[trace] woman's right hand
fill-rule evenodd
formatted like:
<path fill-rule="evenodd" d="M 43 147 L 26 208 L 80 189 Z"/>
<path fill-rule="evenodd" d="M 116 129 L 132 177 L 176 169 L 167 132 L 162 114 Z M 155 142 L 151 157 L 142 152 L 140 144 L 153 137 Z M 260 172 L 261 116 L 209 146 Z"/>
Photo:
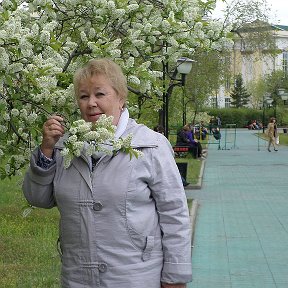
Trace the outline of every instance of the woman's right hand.
<path fill-rule="evenodd" d="M 52 158 L 53 152 L 55 145 L 60 138 L 64 135 L 65 131 L 63 125 L 60 123 L 64 120 L 61 116 L 55 115 L 53 115 L 44 123 L 42 132 L 43 136 L 42 144 L 41 144 L 40 148 L 42 152 L 46 157 L 51 158 Z"/>

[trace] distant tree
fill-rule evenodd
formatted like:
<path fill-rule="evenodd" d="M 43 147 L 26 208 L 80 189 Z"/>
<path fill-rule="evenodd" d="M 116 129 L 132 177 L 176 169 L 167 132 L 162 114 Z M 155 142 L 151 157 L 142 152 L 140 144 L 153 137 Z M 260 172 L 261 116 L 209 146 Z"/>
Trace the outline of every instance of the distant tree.
<path fill-rule="evenodd" d="M 267 2 L 267 0 L 229 0 L 225 1 L 226 5 L 224 12 L 224 19 L 222 23 L 224 27 L 230 26 L 230 31 L 234 33 L 234 42 L 240 42 L 237 44 L 241 45 L 241 49 L 247 51 L 257 51 L 258 55 L 254 54 L 254 58 L 261 59 L 264 57 L 274 57 L 280 53 L 275 42 L 275 27 L 271 24 L 269 19 L 271 15 L 271 7 Z"/>
<path fill-rule="evenodd" d="M 288 78 L 286 73 L 281 70 L 275 70 L 270 74 L 266 76 L 265 81 L 268 95 L 270 95 L 273 100 L 272 105 L 273 105 L 275 109 L 278 104 L 282 102 L 280 96 L 279 98 L 278 89 L 283 89 L 288 90 Z"/>
<path fill-rule="evenodd" d="M 231 101 L 231 105 L 237 108 L 245 107 L 245 105 L 247 105 L 249 101 L 250 96 L 251 96 L 247 91 L 243 83 L 243 80 L 241 74 L 240 74 L 236 76 L 234 88 L 233 88 L 231 93 L 230 96 L 233 100 Z"/>
<path fill-rule="evenodd" d="M 264 96 L 267 92 L 267 84 L 264 77 L 262 77 L 258 79 L 253 81 L 253 80 L 247 83 L 246 85 L 248 93 L 251 94 L 250 103 L 251 104 L 253 108 L 258 109 L 256 108 L 262 107 L 263 103 L 263 98 Z"/>

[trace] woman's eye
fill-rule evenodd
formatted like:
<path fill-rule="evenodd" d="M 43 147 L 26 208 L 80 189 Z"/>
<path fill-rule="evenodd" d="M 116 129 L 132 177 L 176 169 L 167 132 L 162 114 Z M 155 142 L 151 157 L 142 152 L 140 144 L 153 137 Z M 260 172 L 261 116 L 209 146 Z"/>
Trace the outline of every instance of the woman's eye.
<path fill-rule="evenodd" d="M 87 95 L 80 95 L 79 99 L 80 97 L 80 99 L 84 99 L 88 97 Z"/>
<path fill-rule="evenodd" d="M 101 92 L 97 92 L 95 95 L 97 96 L 95 97 L 100 97 L 105 95 L 105 94 Z"/>

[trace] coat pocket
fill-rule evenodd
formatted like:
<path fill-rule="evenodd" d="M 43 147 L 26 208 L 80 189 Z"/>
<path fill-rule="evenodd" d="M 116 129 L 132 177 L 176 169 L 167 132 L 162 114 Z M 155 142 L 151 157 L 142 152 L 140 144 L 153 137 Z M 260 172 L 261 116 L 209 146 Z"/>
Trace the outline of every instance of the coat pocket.
<path fill-rule="evenodd" d="M 154 252 L 160 252 L 160 250 L 162 254 L 162 244 L 161 237 L 159 237 L 151 235 L 145 236 L 138 233 L 134 230 L 132 228 L 128 228 L 128 232 L 132 243 L 134 247 L 138 250 L 142 252 L 142 260 L 145 261 L 149 260 L 151 258 L 151 254 Z"/>

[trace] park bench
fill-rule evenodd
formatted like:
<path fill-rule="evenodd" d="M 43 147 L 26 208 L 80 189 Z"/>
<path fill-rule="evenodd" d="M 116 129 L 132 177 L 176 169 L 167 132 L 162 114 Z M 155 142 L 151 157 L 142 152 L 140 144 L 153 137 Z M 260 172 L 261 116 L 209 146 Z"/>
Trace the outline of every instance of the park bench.
<path fill-rule="evenodd" d="M 173 150 L 174 150 L 175 157 L 180 157 L 182 158 L 187 156 L 189 152 L 189 146 L 173 146 Z"/>

